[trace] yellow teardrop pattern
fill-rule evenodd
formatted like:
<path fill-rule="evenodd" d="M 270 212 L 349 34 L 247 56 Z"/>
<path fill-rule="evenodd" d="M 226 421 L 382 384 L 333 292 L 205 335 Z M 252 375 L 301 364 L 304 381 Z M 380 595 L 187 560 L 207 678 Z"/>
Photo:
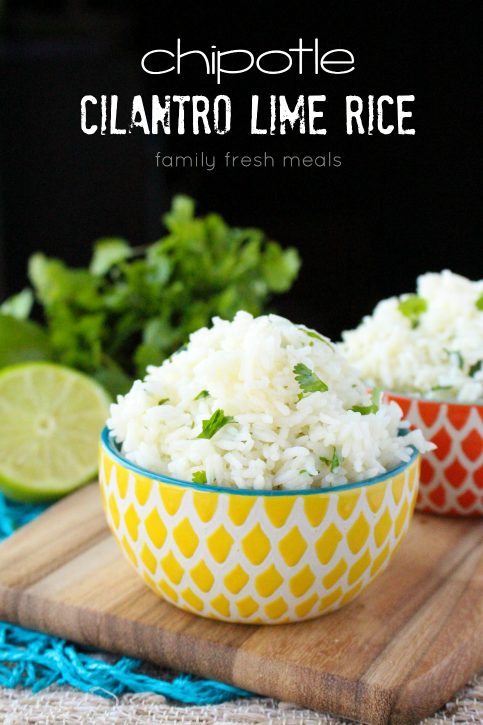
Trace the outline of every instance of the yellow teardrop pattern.
<path fill-rule="evenodd" d="M 321 524 L 328 510 L 330 502 L 330 495 L 326 494 L 316 495 L 311 494 L 304 496 L 304 508 L 305 514 L 311 526 L 315 528 Z"/>
<path fill-rule="evenodd" d="M 128 489 L 129 479 L 131 474 L 129 470 L 122 467 L 118 465 L 115 466 L 116 472 L 116 480 L 117 486 L 121 499 L 125 499 Z"/>
<path fill-rule="evenodd" d="M 160 483 L 160 494 L 164 508 L 170 517 L 174 516 L 180 508 L 185 492 L 183 488 L 168 484 Z"/>
<path fill-rule="evenodd" d="M 214 559 L 217 563 L 222 564 L 227 558 L 234 542 L 233 538 L 222 524 L 221 524 L 212 535 L 207 538 L 206 542 L 209 550 Z"/>
<path fill-rule="evenodd" d="M 323 565 L 327 565 L 331 560 L 335 553 L 339 544 L 343 537 L 336 525 L 332 522 L 316 543 L 315 546 L 316 553 L 318 558 Z"/>
<path fill-rule="evenodd" d="M 279 543 L 279 550 L 283 558 L 288 566 L 295 566 L 300 560 L 307 549 L 307 543 L 301 534 L 298 528 L 294 527 Z"/>
<path fill-rule="evenodd" d="M 256 496 L 248 495 L 243 495 L 229 495 L 228 506 L 228 516 L 235 526 L 240 526 L 244 524 L 257 500 Z"/>
<path fill-rule="evenodd" d="M 199 538 L 189 520 L 186 516 L 173 530 L 173 537 L 179 549 L 185 558 L 190 558 L 194 555 L 199 543 Z"/>
<path fill-rule="evenodd" d="M 340 517 L 344 520 L 348 520 L 356 507 L 359 500 L 361 494 L 361 490 L 356 489 L 356 490 L 342 492 L 338 499 L 337 510 Z"/>
<path fill-rule="evenodd" d="M 264 505 L 265 511 L 271 523 L 277 528 L 281 528 L 286 522 L 291 512 L 296 499 L 296 496 L 268 496 L 264 498 Z"/>
<path fill-rule="evenodd" d="M 261 564 L 267 557 L 271 549 L 270 541 L 258 523 L 251 531 L 241 542 L 243 551 L 248 560 L 255 565 Z"/>
<path fill-rule="evenodd" d="M 265 598 L 270 596 L 280 587 L 283 582 L 283 578 L 277 570 L 274 564 L 271 564 L 264 572 L 255 577 L 255 587 L 259 595 Z"/>
<path fill-rule="evenodd" d="M 193 491 L 193 505 L 199 517 L 203 523 L 208 523 L 213 518 L 218 506 L 218 500 L 219 494 L 211 492 L 207 492 Z"/>
<path fill-rule="evenodd" d="M 135 494 L 136 498 L 140 505 L 140 506 L 144 506 L 148 500 L 154 481 L 151 479 L 135 474 Z"/>

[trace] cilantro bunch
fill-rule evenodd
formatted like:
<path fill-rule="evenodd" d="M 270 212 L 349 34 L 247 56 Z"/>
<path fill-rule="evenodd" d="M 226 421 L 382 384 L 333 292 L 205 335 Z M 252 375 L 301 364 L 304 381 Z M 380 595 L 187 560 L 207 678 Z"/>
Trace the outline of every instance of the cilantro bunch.
<path fill-rule="evenodd" d="M 22 340 L 30 335 L 38 348 L 41 327 L 35 326 L 35 337 L 28 321 L 34 299 L 42 305 L 45 324 L 41 355 L 93 375 L 113 394 L 125 392 L 130 386 L 134 375 L 143 377 L 147 364 L 159 365 L 185 342 L 192 331 L 210 324 L 213 315 L 232 320 L 237 311 L 243 309 L 257 315 L 263 312 L 271 295 L 288 291 L 297 276 L 300 265 L 299 256 L 295 248 L 283 250 L 278 243 L 268 240 L 260 230 L 230 228 L 218 214 L 208 214 L 205 218 L 195 217 L 194 201 L 186 196 L 178 196 L 173 199 L 171 210 L 162 218 L 168 233 L 162 239 L 145 247 L 133 247 L 123 239 L 103 239 L 96 243 L 89 269 L 70 269 L 59 259 L 50 259 L 39 252 L 29 260 L 29 278 L 34 290 L 25 290 L 6 302 L 0 312 L 29 327 L 23 330 Z"/>

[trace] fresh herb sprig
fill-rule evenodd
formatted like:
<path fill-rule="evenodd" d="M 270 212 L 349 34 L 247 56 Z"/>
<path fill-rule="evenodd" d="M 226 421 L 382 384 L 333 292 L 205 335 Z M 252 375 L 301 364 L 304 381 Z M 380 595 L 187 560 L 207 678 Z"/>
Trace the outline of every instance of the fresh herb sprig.
<path fill-rule="evenodd" d="M 452 351 L 444 348 L 444 352 L 448 355 L 449 359 L 457 359 L 459 369 L 463 369 L 464 365 L 464 359 L 462 354 L 460 350 Z"/>
<path fill-rule="evenodd" d="M 328 340 L 319 334 L 311 330 L 307 329 L 304 327 L 299 327 L 298 329 L 306 334 L 310 337 L 318 340 L 321 341 L 325 344 L 333 351 L 335 351 L 334 347 L 330 344 Z"/>
<path fill-rule="evenodd" d="M 399 302 L 398 307 L 399 312 L 410 320 L 412 328 L 415 329 L 419 324 L 421 314 L 427 311 L 428 306 L 426 300 L 414 294 L 415 295 L 410 295 L 404 300 Z"/>
<path fill-rule="evenodd" d="M 225 416 L 223 410 L 217 409 L 210 419 L 202 421 L 202 432 L 196 438 L 210 439 L 223 427 L 234 420 L 234 416 Z"/>
<path fill-rule="evenodd" d="M 339 454 L 338 454 L 335 446 L 333 446 L 334 451 L 332 459 L 328 459 L 327 457 L 319 457 L 321 461 L 330 467 L 330 471 L 333 473 L 336 469 L 342 465 L 344 458 Z"/>
<path fill-rule="evenodd" d="M 376 386 L 372 391 L 371 398 L 372 404 L 368 406 L 353 406 L 350 410 L 361 413 L 361 415 L 367 415 L 373 413 L 377 413 L 379 409 L 380 404 L 381 392 L 382 392 L 380 388 Z"/>
<path fill-rule="evenodd" d="M 210 393 L 206 390 L 202 390 L 194 399 L 194 401 L 210 396 Z"/>
<path fill-rule="evenodd" d="M 483 360 L 479 360 L 474 364 L 470 366 L 469 371 L 469 375 L 470 377 L 474 377 L 474 375 L 482 369 Z"/>
<path fill-rule="evenodd" d="M 303 397 L 311 394 L 315 392 L 323 392 L 328 391 L 328 386 L 312 371 L 308 367 L 302 363 L 299 363 L 294 366 L 293 371 L 295 378 L 303 392 L 299 396 L 299 401 Z"/>

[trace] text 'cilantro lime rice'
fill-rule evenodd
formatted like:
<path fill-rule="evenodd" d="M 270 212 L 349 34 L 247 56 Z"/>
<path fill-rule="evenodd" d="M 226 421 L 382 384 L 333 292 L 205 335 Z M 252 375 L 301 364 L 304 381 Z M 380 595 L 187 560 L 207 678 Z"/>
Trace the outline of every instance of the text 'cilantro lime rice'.
<path fill-rule="evenodd" d="M 363 380 L 372 386 L 378 385 L 389 391 L 421 396 L 428 399 L 467 402 L 481 401 L 483 397 L 483 280 L 474 282 L 446 270 L 441 273 L 430 273 L 420 276 L 417 281 L 417 294 L 395 297 L 379 302 L 371 316 L 365 317 L 357 329 L 343 333 L 343 342 L 338 348 L 359 371 Z"/>
<path fill-rule="evenodd" d="M 227 487 L 262 490 L 329 487 L 370 478 L 391 469 L 411 457 L 410 443 L 423 452 L 433 445 L 425 442 L 419 430 L 397 437 L 402 414 L 397 403 L 382 404 L 378 390 L 371 397 L 355 371 L 327 340 L 317 333 L 275 315 L 254 318 L 246 312 L 239 312 L 232 323 L 214 317 L 212 329 L 203 328 L 192 334 L 186 348 L 158 367 L 149 367 L 145 380 L 135 382 L 131 391 L 112 406 L 108 425 L 127 459 L 145 469 L 184 480 Z"/>

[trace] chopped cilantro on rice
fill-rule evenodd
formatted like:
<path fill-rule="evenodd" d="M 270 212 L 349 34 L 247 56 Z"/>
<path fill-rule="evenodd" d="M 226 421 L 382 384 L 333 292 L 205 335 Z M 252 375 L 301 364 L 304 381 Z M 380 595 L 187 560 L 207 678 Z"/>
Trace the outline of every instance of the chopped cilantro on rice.
<path fill-rule="evenodd" d="M 150 366 L 144 381 L 136 380 L 131 391 L 112 405 L 108 425 L 126 458 L 144 469 L 182 479 L 226 487 L 261 490 L 332 487 L 363 480 L 383 473 L 410 459 L 412 444 L 422 451 L 430 449 L 419 430 L 398 437 L 403 412 L 396 403 L 374 405 L 356 371 L 325 339 L 312 331 L 274 315 L 254 318 L 246 312 L 239 312 L 232 323 L 214 317 L 212 329 L 203 328 L 192 334 L 187 348 L 158 367 Z M 372 408 L 369 414 L 358 412 L 358 408 Z"/>

